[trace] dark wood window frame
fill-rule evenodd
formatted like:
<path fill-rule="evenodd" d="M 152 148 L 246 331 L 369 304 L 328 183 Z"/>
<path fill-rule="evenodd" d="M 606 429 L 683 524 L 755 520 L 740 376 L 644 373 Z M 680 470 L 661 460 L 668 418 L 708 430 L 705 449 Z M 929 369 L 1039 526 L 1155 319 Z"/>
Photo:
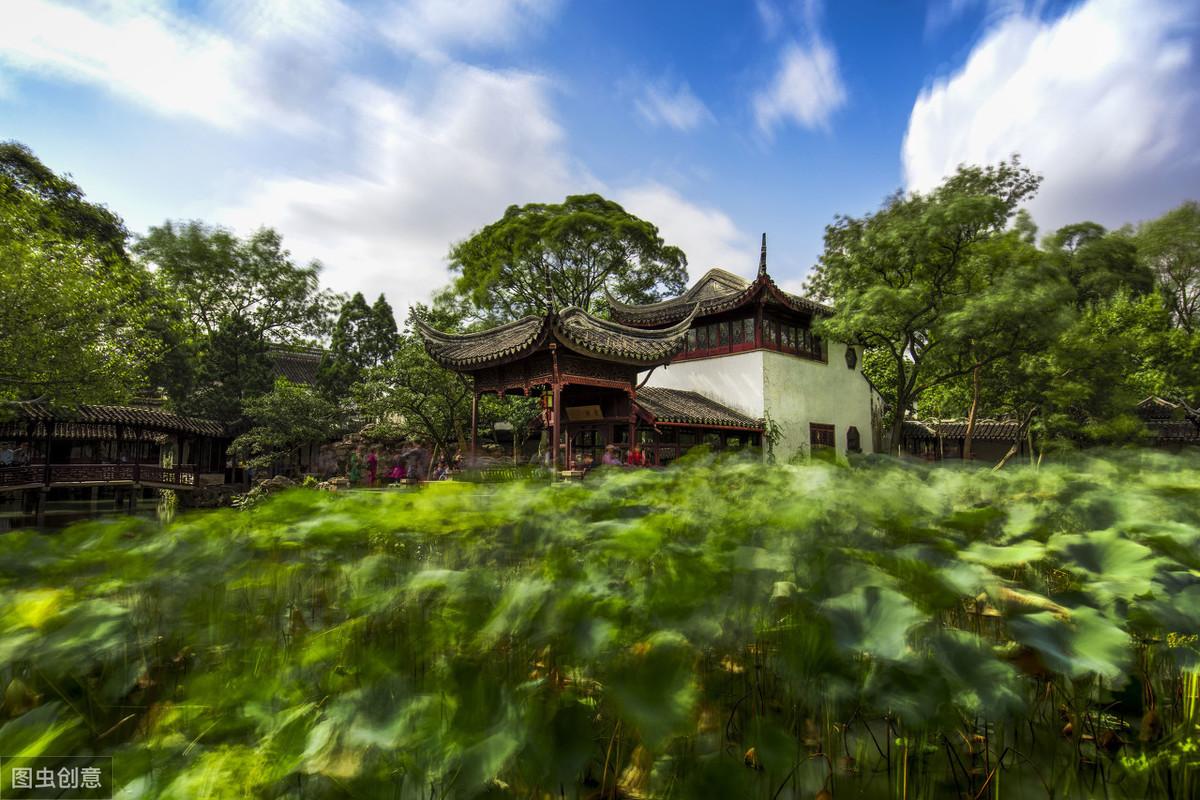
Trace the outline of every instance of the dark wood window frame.
<path fill-rule="evenodd" d="M 823 342 L 810 328 L 793 320 L 780 319 L 773 316 L 763 316 L 759 325 L 756 317 L 746 316 L 706 322 L 696 326 L 687 333 L 684 350 L 676 356 L 676 360 L 698 359 L 759 349 L 766 349 L 798 356 L 810 360 L 827 363 L 827 352 Z"/>
<path fill-rule="evenodd" d="M 826 447 L 832 448 L 836 447 L 836 428 L 833 424 L 810 423 L 810 444 L 811 448 Z"/>

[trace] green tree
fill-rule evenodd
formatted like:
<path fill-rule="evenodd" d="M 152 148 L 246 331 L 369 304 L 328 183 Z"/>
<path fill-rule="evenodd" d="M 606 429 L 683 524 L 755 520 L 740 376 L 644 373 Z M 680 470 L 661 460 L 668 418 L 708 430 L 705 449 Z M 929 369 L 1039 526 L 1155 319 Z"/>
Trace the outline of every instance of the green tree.
<path fill-rule="evenodd" d="M 231 448 L 249 454 L 248 463 L 255 468 L 267 468 L 274 462 L 301 447 L 314 442 L 323 442 L 336 434 L 341 416 L 338 408 L 309 387 L 278 378 L 270 391 L 245 401 L 245 410 L 251 422 L 251 427 L 232 442 Z"/>
<path fill-rule="evenodd" d="M 418 336 L 407 332 L 399 337 L 393 359 L 380 366 L 368 370 L 362 382 L 352 387 L 352 395 L 358 408 L 364 416 L 398 426 L 400 435 L 434 443 L 443 453 L 465 448 L 470 423 L 472 388 L 470 382 L 462 376 L 443 368 L 430 358 Z"/>
<path fill-rule="evenodd" d="M 481 397 L 478 411 L 480 419 L 494 427 L 497 422 L 507 423 L 512 433 L 512 456 L 514 465 L 519 463 L 522 449 L 529 436 L 531 424 L 540 417 L 542 412 L 540 401 L 536 398 L 519 395 L 498 396 L 493 394 L 488 394 Z"/>
<path fill-rule="evenodd" d="M 984 370 L 990 365 L 1047 347 L 1070 323 L 1069 307 L 1074 295 L 1071 286 L 1060 273 L 1045 264 L 1043 254 L 1018 231 L 1012 230 L 980 242 L 963 276 L 965 293 L 955 309 L 945 315 L 942 333 L 945 346 L 927 354 L 931 373 L 945 376 L 941 384 L 931 384 L 931 390 L 965 380 L 969 386 L 966 394 L 969 399 L 962 455 L 964 459 L 972 459 L 974 431 L 986 397 L 984 393 Z"/>
<path fill-rule="evenodd" d="M 1062 273 L 1076 290 L 1076 303 L 1080 308 L 1113 297 L 1123 292 L 1136 296 L 1154 289 L 1154 274 L 1139 260 L 1137 245 L 1132 237 L 1123 232 L 1108 232 L 1104 227 L 1092 222 L 1083 222 L 1063 227 L 1047 237 L 1043 245 L 1050 263 Z"/>
<path fill-rule="evenodd" d="M 371 321 L 364 344 L 364 353 L 369 366 L 380 366 L 392 357 L 396 348 L 399 334 L 394 312 L 384 295 L 381 293 L 371 308 Z"/>
<path fill-rule="evenodd" d="M 318 369 L 317 384 L 326 398 L 344 398 L 351 385 L 361 380 L 363 372 L 367 368 L 362 346 L 365 333 L 371 322 L 371 310 L 361 293 L 356 293 L 342 305 L 333 329 L 328 352 L 324 355 Z"/>
<path fill-rule="evenodd" d="M 103 207 L 87 202 L 80 187 L 42 164 L 28 148 L 12 142 L 0 144 L 0 308 L 4 312 L 0 330 L 0 400 L 44 398 L 59 403 L 120 402 L 146 388 L 146 367 L 156 359 L 159 345 L 145 330 L 154 310 L 147 271 L 129 261 L 124 251 L 125 229 L 119 218 Z"/>
<path fill-rule="evenodd" d="M 1139 251 L 1144 262 L 1157 276 L 1166 301 L 1175 323 L 1189 334 L 1200 333 L 1200 203 L 1189 201 L 1159 218 L 1141 226 L 1136 236 Z"/>
<path fill-rule="evenodd" d="M 977 303 L 978 272 L 991 264 L 983 245 L 1003 233 L 1019 204 L 1034 194 L 1041 179 L 1015 160 L 990 167 L 962 167 L 933 192 L 894 195 L 878 212 L 861 218 L 841 216 L 825 229 L 825 249 L 810 285 L 815 294 L 834 302 L 837 313 L 817 324 L 822 335 L 884 350 L 895 368 L 890 385 L 876 384 L 894 410 L 890 438 L 891 452 L 899 446 L 904 414 L 925 391 L 967 373 L 994 358 L 990 353 L 965 360 L 945 356 L 944 351 L 961 346 L 964 337 L 959 325 L 968 318 L 961 313 L 969 301 Z"/>
<path fill-rule="evenodd" d="M 177 363 L 169 397 L 179 410 L 233 421 L 243 418 L 243 400 L 270 389 L 270 380 L 263 381 L 260 368 L 270 343 L 301 343 L 309 336 L 325 335 L 336 297 L 318 286 L 319 263 L 297 266 L 284 246 L 278 232 L 263 228 L 244 240 L 225 230 L 194 221 L 153 227 L 133 248 L 141 263 L 154 268 L 162 293 L 175 300 L 181 330 L 173 330 L 172 352 L 193 352 L 194 375 L 181 374 L 187 363 Z"/>
<path fill-rule="evenodd" d="M 596 194 L 568 196 L 563 204 L 535 204 L 508 207 L 503 217 L 452 248 L 450 254 L 451 268 L 459 274 L 452 287 L 454 293 L 469 302 L 475 315 L 493 322 L 546 312 L 552 302 L 547 294 L 547 279 L 552 287 L 554 301 L 558 306 L 574 305 L 593 312 L 600 309 L 605 289 L 626 302 L 648 302 L 684 291 L 686 280 L 686 257 L 679 248 L 666 245 L 654 225 L 626 212 L 621 206 Z"/>
<path fill-rule="evenodd" d="M 252 324 L 240 316 L 233 316 L 225 319 L 212 335 L 202 338 L 198 343 L 192 392 L 175 404 L 188 413 L 212 419 L 242 423 L 247 422 L 246 402 L 271 390 L 273 382 L 274 367 L 265 341 L 256 335 Z"/>
<path fill-rule="evenodd" d="M 357 293 L 343 304 L 333 330 L 329 351 L 323 358 L 318 371 L 318 385 L 327 398 L 337 400 L 347 397 L 352 385 L 361 381 L 367 370 L 381 365 L 391 358 L 396 348 L 398 334 L 394 314 L 382 293 L 373 306 L 368 306 L 362 294 Z"/>

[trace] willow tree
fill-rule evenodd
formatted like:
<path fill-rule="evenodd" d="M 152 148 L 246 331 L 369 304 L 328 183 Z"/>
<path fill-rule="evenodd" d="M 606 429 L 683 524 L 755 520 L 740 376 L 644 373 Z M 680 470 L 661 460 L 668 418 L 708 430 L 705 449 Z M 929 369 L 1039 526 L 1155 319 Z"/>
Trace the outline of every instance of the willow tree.
<path fill-rule="evenodd" d="M 925 391 L 967 373 L 1002 356 L 979 347 L 975 354 L 967 353 L 979 312 L 995 318 L 974 335 L 976 340 L 994 326 L 1006 326 L 1003 304 L 980 295 L 994 285 L 1008 293 L 1013 284 L 989 273 L 1024 264 L 1022 259 L 995 258 L 995 241 L 1004 234 L 1019 205 L 1035 193 L 1041 179 L 1015 160 L 988 167 L 963 166 L 930 193 L 897 193 L 877 212 L 861 217 L 838 216 L 825 230 L 825 248 L 809 286 L 815 294 L 834 303 L 835 315 L 817 324 L 822 335 L 883 350 L 892 366 L 889 382 L 878 387 L 894 410 L 890 439 L 892 453 L 899 447 L 904 416 Z"/>
<path fill-rule="evenodd" d="M 451 268 L 458 274 L 450 291 L 469 302 L 476 316 L 491 321 L 503 321 L 543 312 L 552 306 L 574 305 L 591 312 L 602 310 L 605 290 L 624 302 L 645 303 L 683 292 L 687 282 L 686 258 L 681 249 L 666 244 L 653 224 L 628 213 L 619 204 L 595 194 L 570 196 L 561 204 L 532 204 L 509 207 L 501 218 L 454 246 L 450 253 Z"/>

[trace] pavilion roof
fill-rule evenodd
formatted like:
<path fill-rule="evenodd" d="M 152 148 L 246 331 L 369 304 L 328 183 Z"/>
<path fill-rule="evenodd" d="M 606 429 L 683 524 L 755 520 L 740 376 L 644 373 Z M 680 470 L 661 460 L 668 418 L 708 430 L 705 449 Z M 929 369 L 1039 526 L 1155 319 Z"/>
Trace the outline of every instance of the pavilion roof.
<path fill-rule="evenodd" d="M 754 419 L 696 392 L 660 387 L 645 387 L 638 391 L 636 397 L 636 404 L 651 417 L 653 422 L 688 424 L 706 427 L 731 427 L 763 430 L 763 420 Z"/>
<path fill-rule="evenodd" d="M 614 319 L 627 325 L 648 326 L 674 323 L 688 315 L 694 305 L 697 317 L 702 317 L 732 310 L 749 304 L 764 296 L 769 302 L 806 314 L 830 315 L 834 311 L 829 307 L 807 298 L 786 292 L 778 286 L 766 271 L 766 247 L 764 234 L 758 274 L 752 282 L 720 268 L 711 269 L 679 297 L 649 304 L 625 304 L 608 294 L 606 298 Z"/>
<path fill-rule="evenodd" d="M 293 383 L 312 386 L 317 383 L 318 368 L 325 354 L 324 350 L 315 348 L 293 347 L 281 345 L 274 345 L 269 349 L 268 354 L 272 361 L 275 375 L 284 378 Z"/>
<path fill-rule="evenodd" d="M 693 315 L 688 313 L 678 323 L 667 328 L 648 330 L 601 319 L 573 305 L 554 314 L 529 316 L 488 330 L 463 334 L 445 333 L 417 320 L 416 328 L 432 358 L 443 366 L 456 371 L 472 371 L 517 360 L 542 348 L 552 340 L 581 355 L 606 361 L 644 367 L 665 364 L 682 349 Z"/>
<path fill-rule="evenodd" d="M 15 420 L 10 420 L 7 424 L 15 433 L 19 428 L 19 422 L 56 423 L 69 423 L 78 426 L 81 431 L 89 429 L 88 426 L 118 425 L 164 432 L 178 432 L 218 437 L 227 435 L 226 428 L 221 422 L 200 418 L 183 416 L 151 407 L 103 405 L 80 405 L 72 409 L 55 409 L 45 402 L 29 401 L 8 403 L 9 411 L 15 411 Z"/>

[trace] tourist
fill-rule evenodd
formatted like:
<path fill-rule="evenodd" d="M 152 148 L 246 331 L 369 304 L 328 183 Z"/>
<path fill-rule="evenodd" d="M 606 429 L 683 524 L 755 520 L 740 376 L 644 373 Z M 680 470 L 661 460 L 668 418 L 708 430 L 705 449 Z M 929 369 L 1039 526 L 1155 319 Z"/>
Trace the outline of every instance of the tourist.
<path fill-rule="evenodd" d="M 627 465 L 633 467 L 640 467 L 645 465 L 645 458 L 639 447 L 635 445 L 631 449 L 628 456 Z"/>
<path fill-rule="evenodd" d="M 610 444 L 606 448 L 602 460 L 602 464 L 606 466 L 620 466 L 622 462 L 616 447 Z"/>
<path fill-rule="evenodd" d="M 399 456 L 396 456 L 389 475 L 390 479 L 394 482 L 400 482 L 406 479 L 406 469 Z"/>
<path fill-rule="evenodd" d="M 362 464 L 359 450 L 354 450 L 349 454 L 348 467 L 348 478 L 351 486 L 357 485 L 361 481 L 362 475 Z"/>
<path fill-rule="evenodd" d="M 369 452 L 366 461 L 368 476 L 368 486 L 374 488 L 376 482 L 378 466 L 378 458 L 373 447 Z"/>
<path fill-rule="evenodd" d="M 4 443 L 0 448 L 0 467 L 9 467 L 13 465 L 14 461 L 14 451 L 9 443 Z"/>

